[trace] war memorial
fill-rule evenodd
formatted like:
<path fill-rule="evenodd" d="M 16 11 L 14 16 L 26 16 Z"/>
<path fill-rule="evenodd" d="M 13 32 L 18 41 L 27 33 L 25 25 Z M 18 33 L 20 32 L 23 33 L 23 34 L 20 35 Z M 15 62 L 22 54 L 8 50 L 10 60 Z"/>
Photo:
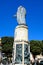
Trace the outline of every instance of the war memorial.
<path fill-rule="evenodd" d="M 24 7 L 20 6 L 21 7 L 18 7 L 16 16 L 18 24 L 15 29 L 14 35 L 14 39 L 13 50 L 13 63 L 12 61 L 13 65 L 30 65 L 30 46 L 28 38 L 28 26 L 26 24 L 26 18 L 25 20 L 26 16 L 25 18 L 26 14 L 26 9 Z"/>

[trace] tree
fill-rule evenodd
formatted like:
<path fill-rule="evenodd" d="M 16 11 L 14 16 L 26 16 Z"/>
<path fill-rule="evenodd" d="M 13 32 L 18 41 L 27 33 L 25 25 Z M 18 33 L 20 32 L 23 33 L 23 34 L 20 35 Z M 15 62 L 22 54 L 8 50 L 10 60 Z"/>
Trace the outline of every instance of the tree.
<path fill-rule="evenodd" d="M 42 56 L 43 54 L 43 41 L 42 39 L 41 47 L 42 51 Z"/>
<path fill-rule="evenodd" d="M 41 41 L 39 41 L 31 40 L 30 43 L 30 51 L 34 54 L 32 55 L 37 55 L 41 53 L 42 52 L 41 45 Z"/>
<path fill-rule="evenodd" d="M 12 56 L 11 53 L 12 55 L 13 45 L 13 40 L 14 42 L 13 37 L 2 37 L 2 52 L 3 52 L 8 56 Z"/>

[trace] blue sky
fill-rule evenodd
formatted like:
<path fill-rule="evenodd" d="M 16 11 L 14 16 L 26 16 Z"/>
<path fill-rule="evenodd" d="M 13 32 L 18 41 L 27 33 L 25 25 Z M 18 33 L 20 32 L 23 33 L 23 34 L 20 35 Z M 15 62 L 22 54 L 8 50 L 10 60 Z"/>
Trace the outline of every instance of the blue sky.
<path fill-rule="evenodd" d="M 13 15 L 16 14 L 17 8 L 21 5 L 25 7 L 27 12 L 26 17 L 26 22 L 28 26 L 28 34 L 29 40 L 43 40 L 43 0 L 0 0 L 0 37 L 7 36 L 14 36 L 14 32 L 15 28 L 18 24 L 16 18 L 13 18 Z"/>

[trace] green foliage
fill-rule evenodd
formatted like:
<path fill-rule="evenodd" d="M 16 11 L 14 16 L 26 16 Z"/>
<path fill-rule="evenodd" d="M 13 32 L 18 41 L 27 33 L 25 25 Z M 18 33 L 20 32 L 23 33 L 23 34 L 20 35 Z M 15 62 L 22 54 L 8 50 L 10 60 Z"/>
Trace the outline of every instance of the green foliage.
<path fill-rule="evenodd" d="M 41 47 L 42 51 L 42 56 L 43 54 L 43 39 L 42 41 Z"/>
<path fill-rule="evenodd" d="M 32 55 L 37 55 L 41 53 L 42 51 L 41 47 L 42 41 L 38 41 L 32 40 L 30 42 L 30 51 L 34 54 Z"/>
<path fill-rule="evenodd" d="M 12 52 L 13 46 L 13 40 L 14 42 L 13 37 L 2 37 L 2 52 L 6 53 L 7 57 L 8 56 L 10 55 L 10 57 Z"/>

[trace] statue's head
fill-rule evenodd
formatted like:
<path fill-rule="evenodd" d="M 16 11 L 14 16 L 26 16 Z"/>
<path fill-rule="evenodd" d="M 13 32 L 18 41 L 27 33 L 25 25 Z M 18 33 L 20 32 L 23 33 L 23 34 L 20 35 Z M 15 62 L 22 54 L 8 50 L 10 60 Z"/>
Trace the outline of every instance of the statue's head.
<path fill-rule="evenodd" d="M 21 7 L 18 7 L 18 12 L 23 15 L 24 14 L 25 16 L 26 12 L 26 10 L 23 6 L 19 6 Z"/>

